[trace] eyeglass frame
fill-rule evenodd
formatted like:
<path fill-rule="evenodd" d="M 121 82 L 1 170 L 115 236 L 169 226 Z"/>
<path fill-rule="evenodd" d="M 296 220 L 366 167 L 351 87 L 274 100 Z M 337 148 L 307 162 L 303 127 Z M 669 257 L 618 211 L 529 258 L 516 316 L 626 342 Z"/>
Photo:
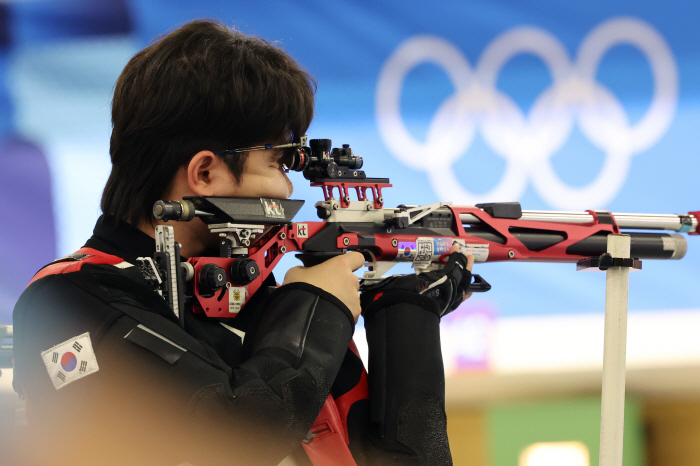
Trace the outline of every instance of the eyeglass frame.
<path fill-rule="evenodd" d="M 308 135 L 303 135 L 298 143 L 288 143 L 276 145 L 270 144 L 265 144 L 260 146 L 256 146 L 243 148 L 220 150 L 213 153 L 216 155 L 229 155 L 236 154 L 258 150 L 268 150 L 292 148 L 296 147 L 300 148 L 306 146 L 308 141 Z M 290 170 L 286 165 L 282 164 L 283 170 L 287 174 Z M 293 138 L 293 132 L 292 134 L 292 140 Z"/>

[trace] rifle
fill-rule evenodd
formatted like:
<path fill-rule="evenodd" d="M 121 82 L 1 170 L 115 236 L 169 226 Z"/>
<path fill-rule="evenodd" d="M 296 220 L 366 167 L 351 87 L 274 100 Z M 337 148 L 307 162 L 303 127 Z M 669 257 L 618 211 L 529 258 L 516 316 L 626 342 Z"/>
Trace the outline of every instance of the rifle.
<path fill-rule="evenodd" d="M 679 234 L 630 231 L 635 230 L 663 230 L 697 235 L 700 211 L 683 214 L 616 214 L 605 211 L 566 212 L 523 210 L 518 202 L 489 203 L 472 206 L 453 206 L 449 201 L 420 206 L 385 207 L 381 190 L 392 186 L 387 178 L 367 178 L 362 168 L 363 161 L 347 144 L 334 149 L 329 139 L 308 140 L 306 136 L 284 147 L 293 149 L 284 158 L 286 169 L 302 172 L 312 185 L 322 188 L 325 200 L 315 203 L 320 221 L 292 222 L 305 201 L 285 199 L 207 197 L 187 197 L 180 201 L 156 201 L 153 214 L 157 220 L 189 221 L 198 216 L 219 239 L 218 257 L 194 257 L 180 264 L 179 245 L 173 239 L 172 226 L 156 226 L 157 251 L 154 258 L 139 258 L 142 269 L 152 276 L 152 282 L 182 320 L 181 305 L 186 302 L 194 312 L 217 318 L 234 318 L 245 303 L 262 285 L 284 254 L 295 252 L 305 266 L 311 266 L 348 251 L 359 251 L 366 257 L 368 270 L 362 278 L 367 282 L 379 281 L 397 262 L 410 262 L 417 273 L 439 269 L 453 244 L 458 244 L 462 252 L 473 255 L 476 262 L 512 261 L 577 263 L 578 268 L 596 267 L 603 270 L 616 265 L 640 267 L 643 259 L 681 259 L 688 249 L 685 237 Z M 627 264 L 607 255 L 607 236 L 622 232 L 631 235 L 631 254 Z M 483 292 L 492 288 L 481 276 L 475 275 L 468 291 Z"/>

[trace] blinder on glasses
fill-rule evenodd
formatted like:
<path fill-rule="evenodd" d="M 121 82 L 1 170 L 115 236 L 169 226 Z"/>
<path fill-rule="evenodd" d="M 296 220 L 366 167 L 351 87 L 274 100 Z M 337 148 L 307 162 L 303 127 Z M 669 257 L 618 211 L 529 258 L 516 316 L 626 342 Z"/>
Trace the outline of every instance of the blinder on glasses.
<path fill-rule="evenodd" d="M 307 135 L 302 136 L 296 143 L 295 141 L 294 132 L 291 132 L 290 143 L 275 145 L 271 144 L 242 148 L 222 150 L 214 153 L 217 155 L 238 154 L 256 150 L 269 150 L 282 149 L 282 154 L 279 163 L 284 172 L 295 171 L 303 171 L 307 163 L 308 156 L 303 149 L 307 145 L 308 137 Z"/>

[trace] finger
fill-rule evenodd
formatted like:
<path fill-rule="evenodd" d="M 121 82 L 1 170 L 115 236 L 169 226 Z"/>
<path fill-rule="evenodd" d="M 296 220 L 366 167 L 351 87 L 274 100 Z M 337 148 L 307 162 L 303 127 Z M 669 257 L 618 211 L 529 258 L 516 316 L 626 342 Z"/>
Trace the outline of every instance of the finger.
<path fill-rule="evenodd" d="M 303 267 L 298 266 L 297 267 L 293 267 L 289 269 L 285 275 L 284 280 L 284 284 L 290 283 L 295 281 L 299 271 Z"/>
<path fill-rule="evenodd" d="M 361 313 L 361 309 L 362 308 L 358 307 L 352 311 L 351 312 L 354 318 L 354 321 L 356 325 L 358 320 Z"/>
<path fill-rule="evenodd" d="M 463 293 L 463 302 L 470 298 L 473 294 L 473 292 L 469 292 L 467 293 Z"/>
<path fill-rule="evenodd" d="M 365 260 L 364 255 L 359 252 L 353 251 L 346 254 L 342 256 L 346 262 L 351 268 L 354 272 L 360 268 L 365 265 Z"/>
<path fill-rule="evenodd" d="M 467 260 L 467 270 L 471 271 L 474 263 L 474 258 L 472 255 L 462 252 L 462 246 L 458 243 L 454 243 L 450 249 L 449 252 L 450 254 L 455 252 L 459 252 L 466 256 Z"/>
<path fill-rule="evenodd" d="M 458 243 L 454 243 L 451 247 L 448 253 L 449 254 L 453 253 L 454 252 L 461 252 L 461 245 Z"/>

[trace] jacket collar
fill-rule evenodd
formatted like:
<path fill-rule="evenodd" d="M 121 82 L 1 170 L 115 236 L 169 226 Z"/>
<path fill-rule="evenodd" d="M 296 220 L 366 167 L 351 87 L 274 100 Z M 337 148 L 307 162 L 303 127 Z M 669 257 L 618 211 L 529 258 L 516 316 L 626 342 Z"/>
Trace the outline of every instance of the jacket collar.
<path fill-rule="evenodd" d="M 86 242 L 85 247 L 90 247 L 109 254 L 115 255 L 122 258 L 128 262 L 135 264 L 137 257 L 152 257 L 155 252 L 155 240 L 151 237 L 137 228 L 112 216 L 102 215 L 97 221 L 91 238 Z"/>

